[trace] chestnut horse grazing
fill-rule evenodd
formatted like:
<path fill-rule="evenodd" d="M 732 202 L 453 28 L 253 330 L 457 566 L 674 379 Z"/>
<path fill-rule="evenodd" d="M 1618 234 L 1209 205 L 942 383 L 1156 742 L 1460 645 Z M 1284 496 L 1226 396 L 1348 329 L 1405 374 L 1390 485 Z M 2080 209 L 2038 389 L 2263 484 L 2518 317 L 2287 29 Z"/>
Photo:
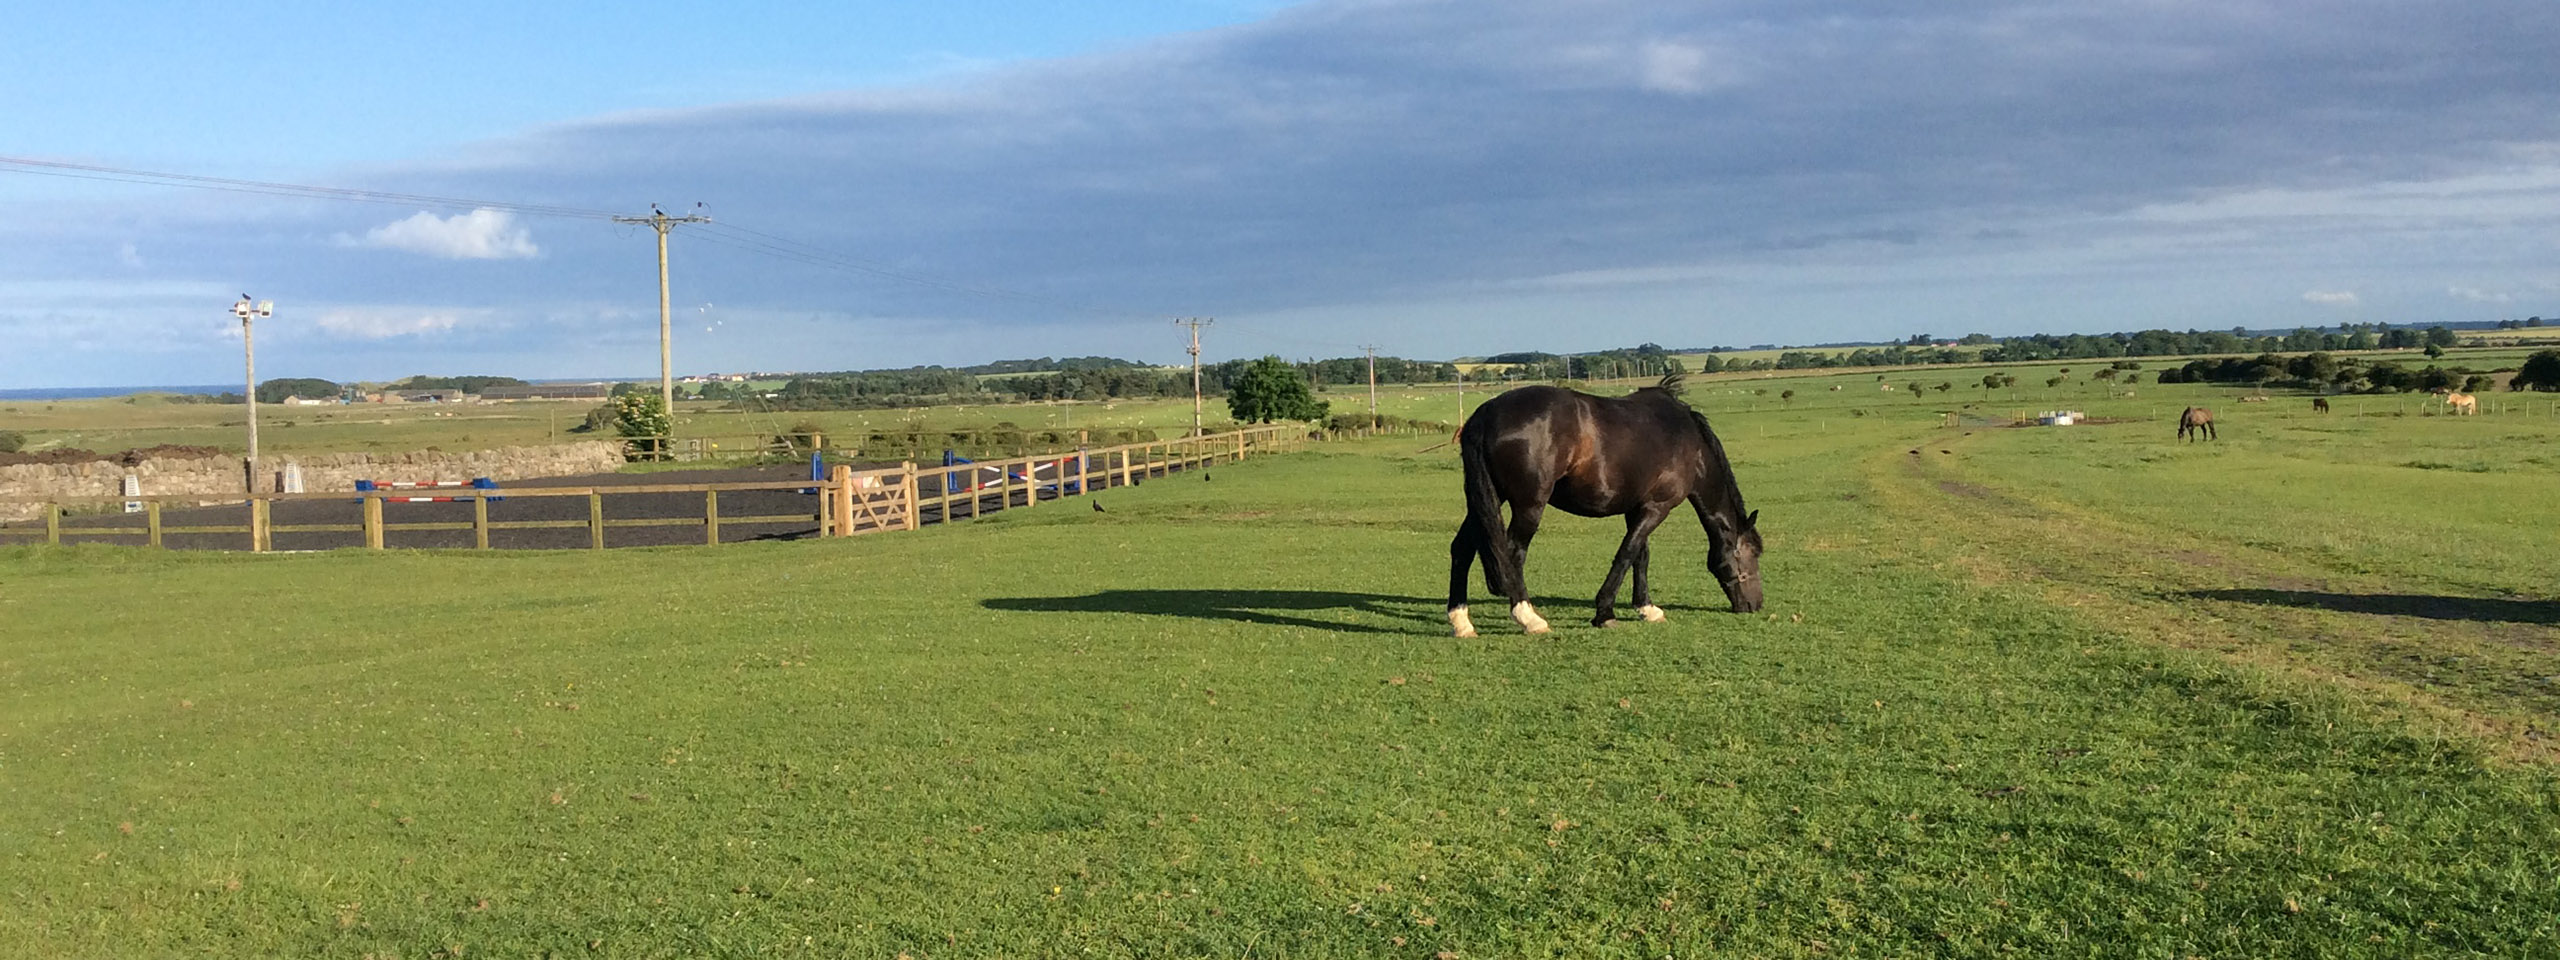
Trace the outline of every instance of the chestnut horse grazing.
<path fill-rule="evenodd" d="M 2313 408 L 2316 412 L 2325 413 L 2331 412 L 2331 405 L 2328 399 L 2324 398 L 2315 397 L 2312 401 Z"/>
<path fill-rule="evenodd" d="M 2202 407 L 2186 407 L 2179 418 L 2178 438 L 2191 441 L 2200 439 L 2205 440 L 2216 439 L 2215 435 L 2214 416 L 2210 410 Z"/>
<path fill-rule="evenodd" d="M 1676 373 L 1622 398 L 1605 398 L 1545 385 L 1511 390 L 1484 403 L 1466 420 L 1459 437 L 1468 513 L 1452 542 L 1448 617 L 1456 637 L 1475 636 L 1466 600 L 1470 564 L 1482 558 L 1487 587 L 1509 601 L 1513 618 L 1531 635 L 1550 629 L 1530 603 L 1523 572 L 1527 550 L 1548 505 L 1585 517 L 1625 516 L 1626 532 L 1596 599 L 1594 625 L 1614 625 L 1616 598 L 1624 577 L 1633 571 L 1633 600 L 1646 622 L 1665 619 L 1648 595 L 1649 535 L 1682 502 L 1695 509 L 1710 540 L 1709 565 L 1737 614 L 1758 611 L 1764 602 L 1758 567 L 1762 546 L 1754 513 L 1745 507 L 1723 447 L 1705 419 L 1677 396 L 1681 378 Z M 1501 512 L 1506 503 L 1511 511 L 1507 526 Z"/>

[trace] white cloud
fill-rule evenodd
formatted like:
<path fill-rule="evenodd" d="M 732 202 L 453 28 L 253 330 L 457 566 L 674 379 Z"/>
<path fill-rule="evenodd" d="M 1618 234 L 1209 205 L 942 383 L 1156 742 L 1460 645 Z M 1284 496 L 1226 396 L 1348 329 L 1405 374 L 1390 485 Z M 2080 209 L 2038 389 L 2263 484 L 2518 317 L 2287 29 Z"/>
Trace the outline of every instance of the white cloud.
<path fill-rule="evenodd" d="M 2359 303 L 2359 296 L 2353 291 L 2326 291 L 2314 290 L 2305 292 L 2300 296 L 2304 301 L 2315 304 L 2334 306 L 2353 306 Z"/>
<path fill-rule="evenodd" d="M 2455 299 L 2480 303 L 2512 303 L 2513 297 L 2507 293 L 2486 291 L 2470 287 L 2455 286 L 2447 288 L 2447 294 Z"/>
<path fill-rule="evenodd" d="M 1642 86 L 1646 89 L 1662 92 L 1689 94 L 1702 93 L 1722 82 L 1729 82 L 1729 78 L 1713 76 L 1709 73 L 1710 61 L 1706 51 L 1697 46 L 1671 42 L 1655 41 L 1644 44 L 1639 53 Z"/>
<path fill-rule="evenodd" d="M 376 340 L 441 333 L 451 330 L 486 311 L 394 306 L 376 307 L 335 308 L 322 313 L 314 325 L 323 332 L 341 339 Z"/>
<path fill-rule="evenodd" d="M 535 257 L 541 252 L 530 238 L 529 230 L 515 222 L 513 215 L 504 211 L 482 208 L 442 219 L 424 210 L 411 217 L 372 229 L 360 238 L 341 237 L 345 245 L 394 249 L 445 259 L 518 259 Z"/>

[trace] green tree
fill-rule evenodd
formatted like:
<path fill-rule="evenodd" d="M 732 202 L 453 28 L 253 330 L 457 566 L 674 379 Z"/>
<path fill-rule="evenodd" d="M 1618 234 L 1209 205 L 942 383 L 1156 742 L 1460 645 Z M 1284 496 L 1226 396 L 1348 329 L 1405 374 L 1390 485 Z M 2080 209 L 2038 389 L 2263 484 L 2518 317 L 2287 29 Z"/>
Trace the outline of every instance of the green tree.
<path fill-rule="evenodd" d="M 342 389 L 340 385 L 331 381 L 309 378 L 278 378 L 262 382 L 257 386 L 256 395 L 259 402 L 272 404 L 281 403 L 289 397 L 318 398 L 334 398 L 339 396 Z"/>
<path fill-rule="evenodd" d="M 0 431 L 0 453 L 16 453 L 23 449 L 25 441 L 24 434 L 16 431 Z"/>
<path fill-rule="evenodd" d="M 2541 350 L 2530 356 L 2521 366 L 2518 373 L 2509 383 L 2509 390 L 2531 390 L 2543 392 L 2560 391 L 2560 350 Z"/>
<path fill-rule="evenodd" d="M 657 394 L 633 392 L 615 398 L 612 404 L 615 414 L 615 425 L 620 435 L 632 441 L 631 448 L 649 459 L 663 459 L 667 451 L 666 439 L 672 433 L 672 419 Z"/>
<path fill-rule="evenodd" d="M 1229 385 L 1227 401 L 1232 415 L 1237 421 L 1269 423 L 1278 420 L 1318 420 L 1326 418 L 1330 404 L 1314 400 L 1307 383 L 1294 366 L 1277 356 L 1266 356 L 1247 365 Z"/>

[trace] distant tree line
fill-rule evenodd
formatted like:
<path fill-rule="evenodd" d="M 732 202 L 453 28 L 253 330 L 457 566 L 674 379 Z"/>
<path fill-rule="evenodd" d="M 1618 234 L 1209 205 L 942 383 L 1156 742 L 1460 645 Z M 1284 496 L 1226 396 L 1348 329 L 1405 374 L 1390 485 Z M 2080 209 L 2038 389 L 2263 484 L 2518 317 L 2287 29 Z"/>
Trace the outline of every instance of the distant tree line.
<path fill-rule="evenodd" d="M 2484 389 L 2493 382 L 2487 373 L 2464 367 L 2445 368 L 2433 364 L 2413 370 L 2389 361 L 2371 361 L 2316 352 L 2287 357 L 2273 354 L 2193 360 L 2179 367 L 2161 370 L 2156 377 L 2159 383 L 2245 383 L 2254 385 L 2362 393 L 2384 393 L 2445 390 L 2469 392 Z M 2560 382 L 2551 387 L 2536 386 L 2540 379 L 2526 375 L 2536 366 L 2531 359 L 2511 384 L 2511 389 L 2560 389 Z M 2542 366 L 2552 368 L 2553 377 L 2560 378 L 2560 351 L 2542 351 L 2535 358 L 2550 357 Z"/>
<path fill-rule="evenodd" d="M 801 375 L 768 396 L 755 396 L 736 384 L 718 390 L 706 383 L 702 397 L 786 410 L 823 410 L 925 406 L 970 399 L 1003 401 L 1104 400 L 1189 396 L 1193 387 L 1190 370 L 1147 366 L 1115 359 L 1094 357 L 1063 360 L 1009 361 L 969 368 L 929 367 Z M 1366 384 L 1368 357 L 1362 356 L 1303 362 L 1277 361 L 1295 376 L 1310 384 Z M 1378 377 L 1382 383 L 1452 382 L 1460 378 L 1456 364 L 1379 356 Z M 1205 396 L 1223 397 L 1261 360 L 1236 359 L 1202 367 L 1200 388 Z M 987 376 L 972 371 L 1039 363 L 1063 368 L 1051 372 Z"/>
<path fill-rule="evenodd" d="M 1147 366 L 1133 361 L 1101 356 L 1006 360 L 960 368 L 963 372 L 982 375 L 1101 370 L 1142 367 Z"/>
<path fill-rule="evenodd" d="M 416 390 L 459 390 L 466 394 L 478 394 L 487 386 L 526 386 L 528 382 L 514 377 L 479 375 L 449 376 L 436 376 L 416 375 L 388 384 L 384 389 L 393 391 Z"/>
<path fill-rule="evenodd" d="M 1903 344 L 1841 351 L 1789 350 L 1777 357 L 1743 360 L 1711 354 L 1701 366 L 1703 372 L 2015 362 L 2132 357 L 2435 348 L 2438 352 L 2458 341 L 2453 331 L 2440 325 L 2423 329 L 2383 324 L 2342 324 L 2335 332 L 2302 328 L 2285 335 L 2249 335 L 2245 330 L 2180 332 L 2161 329 L 2124 333 L 2051 335 L 2039 334 L 1997 340 L 1981 334 L 1968 334 L 1959 345 L 1983 344 L 1979 351 L 1930 346 L 1922 334 Z"/>

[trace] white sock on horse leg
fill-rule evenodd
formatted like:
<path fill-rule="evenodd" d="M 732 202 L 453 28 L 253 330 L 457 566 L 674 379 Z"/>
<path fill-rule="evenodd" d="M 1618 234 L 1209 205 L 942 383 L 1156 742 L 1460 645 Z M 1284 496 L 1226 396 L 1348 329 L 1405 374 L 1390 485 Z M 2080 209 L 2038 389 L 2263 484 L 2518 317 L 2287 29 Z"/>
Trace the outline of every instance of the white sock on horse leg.
<path fill-rule="evenodd" d="M 1662 608 L 1649 604 L 1637 608 L 1641 618 L 1646 622 L 1663 622 L 1667 619 Z"/>
<path fill-rule="evenodd" d="M 1468 608 L 1464 606 L 1450 608 L 1446 613 L 1456 638 L 1469 638 L 1477 635 L 1469 614 Z"/>
<path fill-rule="evenodd" d="M 1537 613 L 1529 602 L 1523 601 L 1514 605 L 1512 612 L 1513 617 L 1529 634 L 1540 634 L 1549 632 L 1549 624 Z"/>

